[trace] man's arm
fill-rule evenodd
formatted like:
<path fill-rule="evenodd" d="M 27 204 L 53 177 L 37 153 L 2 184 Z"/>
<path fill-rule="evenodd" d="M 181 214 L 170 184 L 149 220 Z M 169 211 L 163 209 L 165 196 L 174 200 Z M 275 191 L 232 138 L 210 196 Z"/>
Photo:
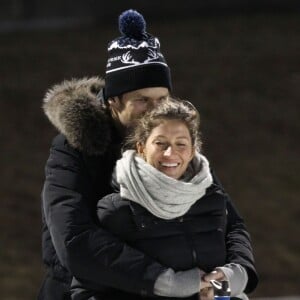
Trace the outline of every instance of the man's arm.
<path fill-rule="evenodd" d="M 87 202 L 85 189 L 87 184 L 80 153 L 65 145 L 53 146 L 46 167 L 46 178 L 43 190 L 43 206 L 46 222 L 50 231 L 51 237 L 58 256 L 63 266 L 67 268 L 74 276 L 90 283 L 94 286 L 105 285 L 134 293 L 146 295 L 153 295 L 153 286 L 158 275 L 164 271 L 165 267 L 157 263 L 144 254 L 130 247 L 94 223 L 90 209 Z"/>

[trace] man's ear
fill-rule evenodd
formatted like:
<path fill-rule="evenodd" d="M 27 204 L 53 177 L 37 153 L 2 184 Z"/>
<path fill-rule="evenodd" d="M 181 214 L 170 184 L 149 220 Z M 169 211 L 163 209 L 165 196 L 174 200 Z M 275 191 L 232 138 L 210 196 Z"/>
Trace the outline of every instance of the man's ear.
<path fill-rule="evenodd" d="M 112 97 L 107 100 L 109 104 L 109 105 L 113 110 L 120 111 L 121 105 L 121 103 L 119 97 Z"/>

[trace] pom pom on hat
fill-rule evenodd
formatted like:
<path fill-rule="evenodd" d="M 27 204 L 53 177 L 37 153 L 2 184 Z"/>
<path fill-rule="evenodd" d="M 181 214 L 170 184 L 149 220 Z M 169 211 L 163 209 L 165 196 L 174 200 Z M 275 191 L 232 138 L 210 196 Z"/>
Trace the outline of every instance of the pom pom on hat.
<path fill-rule="evenodd" d="M 146 33 L 146 23 L 144 17 L 139 13 L 135 10 L 130 9 L 122 13 L 119 17 L 119 29 L 122 34 L 130 38 L 139 39 L 143 39 Z"/>

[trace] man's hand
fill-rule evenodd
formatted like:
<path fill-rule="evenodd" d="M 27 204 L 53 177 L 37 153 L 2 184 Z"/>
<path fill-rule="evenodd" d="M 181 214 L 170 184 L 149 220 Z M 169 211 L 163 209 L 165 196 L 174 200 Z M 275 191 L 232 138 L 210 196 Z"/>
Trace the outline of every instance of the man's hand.
<path fill-rule="evenodd" d="M 201 280 L 200 287 L 200 291 L 203 291 L 201 290 L 206 289 L 212 287 L 211 283 L 210 282 L 203 279 L 203 277 L 206 275 L 204 275 Z"/>
<path fill-rule="evenodd" d="M 214 296 L 213 289 L 210 285 L 210 287 L 208 287 L 201 289 L 199 296 L 199 300 L 213 300 Z"/>

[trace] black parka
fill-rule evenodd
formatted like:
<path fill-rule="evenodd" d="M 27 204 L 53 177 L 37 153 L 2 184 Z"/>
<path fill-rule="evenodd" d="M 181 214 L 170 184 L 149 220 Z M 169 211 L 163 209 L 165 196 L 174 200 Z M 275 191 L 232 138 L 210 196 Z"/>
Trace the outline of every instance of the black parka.
<path fill-rule="evenodd" d="M 55 127 L 61 132 L 53 141 L 45 169 L 46 176 L 42 193 L 43 234 L 42 238 L 43 259 L 48 271 L 47 277 L 42 286 L 38 299 L 70 299 L 70 286 L 73 275 L 98 286 L 103 284 L 121 288 L 126 291 L 139 294 L 152 295 L 155 279 L 166 268 L 146 255 L 130 247 L 99 226 L 96 216 L 96 206 L 99 199 L 112 192 L 110 185 L 112 172 L 115 162 L 119 158 L 122 140 L 115 129 L 108 113 L 98 100 L 97 95 L 103 86 L 103 81 L 97 78 L 67 81 L 54 87 L 47 94 L 44 101 L 44 109 L 46 114 Z"/>
<path fill-rule="evenodd" d="M 178 271 L 186 270 L 197 267 L 206 272 L 211 272 L 214 268 L 230 263 L 236 263 L 241 265 L 248 271 L 248 283 L 245 289 L 246 293 L 251 292 L 257 284 L 257 279 L 249 236 L 242 219 L 237 213 L 231 202 L 216 181 L 207 191 L 205 195 L 194 204 L 187 213 L 180 217 L 169 220 L 166 220 L 156 217 L 137 203 L 121 198 L 119 193 L 110 194 L 99 201 L 97 207 L 97 213 L 100 221 L 100 225 L 134 248 L 148 255 L 163 265 Z M 111 299 L 116 300 L 126 296 L 126 299 L 139 299 L 141 298 L 108 287 L 92 291 L 87 291 L 83 289 L 81 293 L 75 290 L 85 286 L 77 282 L 74 289 L 74 300 L 88 299 L 87 295 L 93 296 L 97 299 Z M 164 297 L 156 297 L 160 299 L 167 299 Z"/>
<path fill-rule="evenodd" d="M 111 176 L 115 162 L 119 157 L 122 140 L 115 130 L 110 116 L 97 97 L 104 83 L 98 78 L 87 79 L 67 81 L 52 88 L 47 94 L 44 100 L 44 110 L 49 119 L 60 133 L 53 141 L 45 169 L 45 181 L 42 193 L 43 233 L 42 237 L 43 249 L 43 260 L 48 269 L 48 273 L 40 292 L 38 299 L 49 300 L 70 299 L 70 286 L 73 275 L 94 289 L 109 286 L 133 294 L 147 296 L 153 296 L 153 287 L 156 279 L 167 267 L 150 256 L 127 244 L 98 224 L 96 213 L 97 200 L 112 192 L 110 184 Z M 244 230 L 243 220 L 237 218 L 233 223 L 236 227 L 235 231 Z M 238 249 L 237 244 L 233 242 L 228 247 L 233 250 Z M 243 242 L 247 246 L 251 247 L 247 237 Z M 232 251 L 230 255 L 234 257 L 239 254 Z"/>

